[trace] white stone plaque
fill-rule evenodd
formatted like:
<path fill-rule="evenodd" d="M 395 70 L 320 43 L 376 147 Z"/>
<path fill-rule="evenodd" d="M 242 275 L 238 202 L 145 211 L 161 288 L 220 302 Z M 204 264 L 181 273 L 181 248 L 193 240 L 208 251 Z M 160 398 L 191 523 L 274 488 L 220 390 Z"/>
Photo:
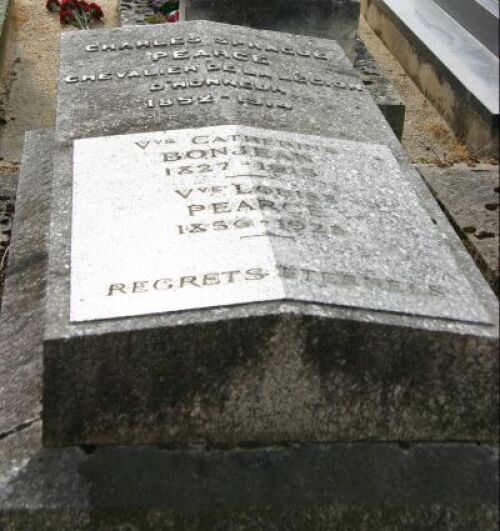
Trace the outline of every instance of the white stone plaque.
<path fill-rule="evenodd" d="M 487 315 L 441 240 L 437 231 L 387 147 L 241 126 L 223 126 L 84 139 L 74 141 L 71 271 L 71 322 L 95 320 L 285 299 L 475 322 L 488 322 Z"/>

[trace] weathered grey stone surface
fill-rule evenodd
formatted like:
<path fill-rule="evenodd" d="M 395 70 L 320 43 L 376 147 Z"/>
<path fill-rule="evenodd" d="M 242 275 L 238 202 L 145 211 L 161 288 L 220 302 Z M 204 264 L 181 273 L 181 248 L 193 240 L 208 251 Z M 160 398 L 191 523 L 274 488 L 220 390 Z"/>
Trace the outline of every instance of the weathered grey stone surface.
<path fill-rule="evenodd" d="M 185 20 L 207 20 L 256 28 L 300 34 L 337 41 L 342 47 L 393 130 L 397 137 L 401 139 L 404 125 L 405 107 L 398 93 L 392 84 L 383 74 L 357 34 L 359 24 L 360 4 L 359 0 L 320 0 L 305 2 L 301 0 L 275 0 L 271 2 L 264 0 L 252 1 L 230 0 L 187 0 L 183 12 Z"/>
<path fill-rule="evenodd" d="M 61 65 L 56 133 L 58 140 L 68 143 L 78 137 L 160 130 L 166 127 L 170 129 L 212 125 L 237 124 L 364 140 L 374 140 L 380 136 L 368 126 L 373 115 L 379 116 L 377 108 L 339 45 L 331 41 L 281 33 L 263 31 L 202 21 L 178 24 L 141 27 L 128 27 L 112 30 L 67 33 L 62 35 Z M 120 97 L 110 98 L 109 93 L 117 93 Z M 197 53 L 201 57 L 187 59 Z M 183 72 L 190 67 L 197 71 Z M 108 49 L 114 43 L 116 50 Z"/>
<path fill-rule="evenodd" d="M 314 445 L 308 447 L 217 450 L 198 449 L 174 450 L 140 447 L 106 447 L 86 452 L 80 448 L 38 449 L 27 457 L 26 444 L 35 440 L 33 428 L 15 436 L 15 441 L 0 441 L 0 448 L 9 442 L 8 457 L 22 456 L 17 465 L 12 465 L 12 477 L 0 487 L 0 525 L 5 531 L 46 529 L 107 531 L 128 528 L 139 530 L 186 530 L 240 529 L 260 531 L 276 530 L 385 529 L 401 529 L 409 525 L 414 529 L 476 529 L 495 531 L 498 517 L 497 452 L 493 447 L 462 444 L 430 445 L 417 444 L 404 449 L 395 444 L 362 444 Z"/>
<path fill-rule="evenodd" d="M 257 96 L 268 99 L 273 108 L 237 103 L 244 90 L 213 86 L 207 91 L 165 88 L 165 99 L 180 90 L 184 96 L 211 94 L 221 98 L 212 104 L 172 105 L 144 113 L 145 99 L 156 98 L 143 78 L 66 82 L 65 77 L 129 71 L 156 50 L 137 48 L 136 40 L 178 38 L 191 33 L 193 40 L 225 38 L 243 41 L 238 53 L 253 52 L 245 48 L 252 41 L 325 54 L 328 59 L 300 58 L 272 51 L 271 67 L 258 67 L 274 76 L 292 74 L 298 69 L 347 83 L 359 82 L 341 50 L 332 42 L 203 22 L 192 22 L 179 25 L 67 34 L 63 38 L 55 178 L 56 194 L 53 199 L 45 355 L 44 435 L 46 444 L 101 443 L 215 442 L 233 444 L 246 441 L 262 444 L 287 441 L 376 440 L 491 440 L 497 438 L 497 305 L 494 297 L 423 182 L 407 160 L 394 134 L 366 91 L 287 85 L 287 95 Z M 334 306 L 296 303 L 261 303 L 77 324 L 69 324 L 69 295 L 71 191 L 72 160 L 70 142 L 80 137 L 225 124 L 229 123 L 323 135 L 387 145 L 401 165 L 401 179 L 412 187 L 440 235 L 442 247 L 448 249 L 489 316 L 491 325 Z M 133 42 L 134 50 L 84 52 L 86 45 Z M 146 63 L 146 69 L 190 64 L 178 59 L 161 63 Z M 185 49 L 225 49 L 234 54 L 231 46 L 191 44 Z M 188 73 L 178 81 L 200 79 L 199 73 Z M 293 110 L 276 106 L 289 98 Z M 108 98 L 113 91 L 121 97 Z"/>
<path fill-rule="evenodd" d="M 15 197 L 16 189 L 17 189 L 18 175 L 16 174 L 8 174 L 6 175 L 0 175 L 0 195 L 3 197 Z"/>
<path fill-rule="evenodd" d="M 205 20 L 243 26 L 261 30 L 269 30 L 316 37 L 338 41 L 352 62 L 355 57 L 355 40 L 359 24 L 360 8 L 360 0 L 310 0 L 306 2 L 298 0 L 187 0 L 184 3 L 184 20 L 188 21 L 197 20 Z"/>
<path fill-rule="evenodd" d="M 146 447 L 125 447 L 45 449 L 41 447 L 41 422 L 24 422 L 27 412 L 17 409 L 16 429 L 0 435 L 0 529 L 5 530 L 37 531 L 41 529 L 105 531 L 133 528 L 139 530 L 202 530 L 243 528 L 261 531 L 272 529 L 310 530 L 351 529 L 400 529 L 409 525 L 423 529 L 468 529 L 495 530 L 498 519 L 498 450 L 493 446 L 461 443 L 430 444 L 364 443 L 317 444 L 287 447 L 212 449 L 201 446 L 182 449 Z M 50 183 L 47 175 L 37 181 L 37 195 L 19 194 L 19 212 L 25 212 L 27 207 L 39 215 L 40 233 L 38 239 L 28 239 L 23 247 L 13 246 L 13 264 L 18 263 L 18 257 L 40 257 L 25 261 L 25 275 L 8 284 L 7 300 L 11 309 L 19 309 L 29 291 L 33 296 L 29 307 L 35 318 L 26 322 L 23 342 L 18 344 L 18 357 L 41 360 L 42 332 L 39 321 L 43 311 L 43 272 L 46 266 L 47 207 Z M 25 155 L 24 164 L 32 171 L 22 170 L 20 190 L 33 190 L 33 176 L 47 173 L 33 166 L 34 155 L 40 161 L 51 154 L 53 144 L 49 133 L 36 132 L 28 136 L 24 149 L 36 151 Z M 39 399 L 40 371 L 32 371 L 25 387 L 12 386 L 8 404 L 17 404 L 28 397 L 34 403 Z M 2 342 L 16 332 L 15 321 L 9 320 L 3 323 Z M 19 369 L 15 364 L 2 374 L 2 380 L 15 379 Z M 18 242 L 17 233 L 31 225 L 17 223 L 13 241 Z M 32 283 L 32 278 L 40 278 L 40 282 Z"/>
<path fill-rule="evenodd" d="M 463 165 L 457 165 L 447 168 L 441 168 L 429 165 L 421 165 L 419 169 L 452 223 L 455 227 L 494 291 L 500 295 L 499 276 L 499 211 L 500 195 L 499 170 L 498 166 L 481 165 L 473 168 Z"/>
<path fill-rule="evenodd" d="M 331 2 L 316 3 L 311 12 L 306 17 L 296 16 L 290 19 L 292 11 L 287 7 L 284 15 L 284 3 L 268 2 L 265 11 L 270 9 L 274 12 L 265 18 L 257 15 L 256 7 L 245 3 L 227 10 L 217 6 L 217 2 L 195 2 L 187 5 L 188 20 L 204 19 L 213 21 L 234 23 L 246 26 L 273 29 L 278 25 L 277 30 L 295 32 L 304 35 L 330 39 L 338 41 L 353 62 L 354 67 L 398 138 L 401 139 L 404 125 L 405 106 L 394 86 L 380 70 L 364 44 L 356 35 L 359 20 L 355 16 L 357 8 L 359 16 L 359 2 L 347 1 L 349 2 L 332 2 L 337 5 L 333 8 Z M 122 25 L 145 24 L 147 17 L 153 13 L 147 0 L 125 0 L 120 7 Z M 348 15 L 338 17 L 338 12 L 343 13 L 345 9 Z M 329 14 L 325 20 L 325 9 Z M 247 16 L 239 12 L 245 10 Z M 288 29 L 292 19 L 294 21 Z M 280 20 L 281 24 L 276 23 Z"/>
<path fill-rule="evenodd" d="M 403 135 L 405 116 L 405 105 L 394 85 L 390 81 L 383 73 L 378 66 L 374 58 L 369 52 L 361 39 L 356 38 L 355 57 L 353 64 L 355 68 L 359 73 L 363 82 L 382 113 L 388 122 L 397 138 L 401 140 Z"/>
<path fill-rule="evenodd" d="M 0 327 L 0 439 L 40 419 L 41 399 L 42 347 L 39 340 L 43 333 L 47 251 L 50 190 L 53 168 L 53 133 L 48 131 L 37 131 L 26 134 L 27 148 L 24 153 L 21 174 L 17 191 L 16 211 L 2 308 Z"/>

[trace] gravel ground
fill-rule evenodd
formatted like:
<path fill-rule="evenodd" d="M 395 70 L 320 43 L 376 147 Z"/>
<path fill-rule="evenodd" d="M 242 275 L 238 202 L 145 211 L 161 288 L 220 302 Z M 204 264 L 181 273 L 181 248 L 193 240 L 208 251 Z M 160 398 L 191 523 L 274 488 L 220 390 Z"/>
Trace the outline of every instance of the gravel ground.
<path fill-rule="evenodd" d="M 58 72 L 59 40 L 61 31 L 80 31 L 72 27 L 61 27 L 57 13 L 49 13 L 45 7 L 45 0 L 15 0 L 11 16 L 9 38 L 6 49 L 6 59 L 4 63 L 4 69 L 0 74 L 0 181 L 3 176 L 18 174 L 22 152 L 25 131 L 53 127 L 55 119 L 55 106 Z M 117 11 L 118 0 L 100 0 L 99 3 L 105 12 L 104 27 L 116 26 L 118 22 Z M 7 264 L 6 247 L 0 245 L 0 298 L 5 270 Z M 12 218 L 14 204 L 7 196 L 0 194 L 0 214 L 7 209 Z"/>
<path fill-rule="evenodd" d="M 48 12 L 45 7 L 45 0 L 15 0 L 12 13 L 10 38 L 7 48 L 7 58 L 4 71 L 1 75 L 2 85 L 0 97 L 4 104 L 0 109 L 0 136 L 0 155 L 4 162 L 20 162 L 25 131 L 44 128 L 54 127 L 56 90 L 58 74 L 59 40 L 61 31 L 80 31 L 73 27 L 60 25 L 58 14 Z M 103 27 L 117 26 L 118 21 L 118 0 L 98 0 L 105 13 Z"/>

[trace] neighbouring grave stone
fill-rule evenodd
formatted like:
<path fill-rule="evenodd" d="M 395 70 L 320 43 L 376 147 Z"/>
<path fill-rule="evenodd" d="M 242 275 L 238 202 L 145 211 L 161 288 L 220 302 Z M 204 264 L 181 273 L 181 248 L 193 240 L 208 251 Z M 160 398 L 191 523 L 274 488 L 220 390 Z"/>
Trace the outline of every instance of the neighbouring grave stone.
<path fill-rule="evenodd" d="M 362 13 L 370 27 L 378 35 L 421 90 L 451 127 L 459 139 L 465 143 L 474 155 L 498 157 L 499 135 L 499 57 L 491 51 L 493 41 L 498 50 L 499 1 L 470 0 L 466 1 L 430 0 L 423 2 L 419 0 L 363 0 Z"/>
<path fill-rule="evenodd" d="M 42 372 L 43 334 L 45 323 L 44 307 L 50 212 L 51 185 L 53 169 L 53 133 L 47 131 L 27 134 L 26 149 L 23 154 L 21 174 L 16 192 L 16 209 L 9 255 L 4 297 L 2 303 L 0 329 L 0 441 L 19 430 L 41 419 L 41 376 Z M 0 485 L 9 473 L 2 470 L 0 474 Z M 0 448 L 0 458 L 4 454 Z"/>
<path fill-rule="evenodd" d="M 471 253 L 495 293 L 500 297 L 499 268 L 499 227 L 500 193 L 499 170 L 498 165 L 478 165 L 474 167 L 463 165 L 456 165 L 446 168 L 429 165 L 420 165 L 419 169 L 439 203 Z"/>
<path fill-rule="evenodd" d="M 119 5 L 119 9 L 120 25 L 140 25 L 147 24 L 148 17 L 154 16 L 154 11 L 151 5 L 151 0 L 120 0 Z"/>
<path fill-rule="evenodd" d="M 46 444 L 185 443 L 205 441 L 224 444 L 356 440 L 491 440 L 496 438 L 498 338 L 496 301 L 453 232 L 340 47 L 332 41 L 206 22 L 63 34 L 57 123 L 44 359 L 44 439 Z"/>

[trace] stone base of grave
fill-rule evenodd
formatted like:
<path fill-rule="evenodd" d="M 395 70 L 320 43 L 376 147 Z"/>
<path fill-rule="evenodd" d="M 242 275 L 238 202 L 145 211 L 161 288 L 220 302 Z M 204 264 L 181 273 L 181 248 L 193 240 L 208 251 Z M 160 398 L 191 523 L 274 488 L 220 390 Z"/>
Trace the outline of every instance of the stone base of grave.
<path fill-rule="evenodd" d="M 335 40 L 340 44 L 351 61 L 355 59 L 355 39 L 359 25 L 360 9 L 360 0 L 310 0 L 306 2 L 299 0 L 274 0 L 270 2 L 266 0 L 184 0 L 184 4 L 181 8 L 185 21 L 194 20 L 205 20 L 249 27 L 295 34 L 314 36 L 320 38 Z"/>
<path fill-rule="evenodd" d="M 42 345 L 49 222 L 53 134 L 47 130 L 28 134 L 18 192 L 17 210 L 0 336 L 0 343 L 5 347 L 0 363 L 0 528 L 6 531 L 43 529 L 104 531 L 123 529 L 180 531 L 221 529 L 278 530 L 354 529 L 359 530 L 412 528 L 427 529 L 468 529 L 495 530 L 498 519 L 498 453 L 494 445 L 472 443 L 353 443 L 349 442 L 255 448 L 219 448 L 193 447 L 181 449 L 137 446 L 83 447 L 48 449 L 41 446 L 40 398 Z"/>
<path fill-rule="evenodd" d="M 128 529 L 140 530 L 205 531 L 217 529 L 237 529 L 257 531 L 284 530 L 294 531 L 344 529 L 364 531 L 379 529 L 477 529 L 495 531 L 498 517 L 497 496 L 496 453 L 494 447 L 459 444 L 426 445 L 370 444 L 313 445 L 305 447 L 213 450 L 204 449 L 172 450 L 149 447 L 121 447 L 46 449 L 38 447 L 39 426 L 33 426 L 0 441 L 0 450 L 8 462 L 0 471 L 9 477 L 0 486 L 0 527 L 5 531 L 37 531 L 41 529 L 104 531 Z"/>

